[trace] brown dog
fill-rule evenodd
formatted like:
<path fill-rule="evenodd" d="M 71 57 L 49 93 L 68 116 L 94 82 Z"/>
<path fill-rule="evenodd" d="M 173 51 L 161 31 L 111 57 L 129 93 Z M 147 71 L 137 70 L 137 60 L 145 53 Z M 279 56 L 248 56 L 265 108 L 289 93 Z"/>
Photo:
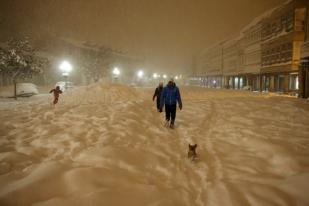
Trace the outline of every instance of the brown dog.
<path fill-rule="evenodd" d="M 196 159 L 197 155 L 196 151 L 197 145 L 198 144 L 193 145 L 189 144 L 188 158 L 189 158 L 193 161 Z"/>

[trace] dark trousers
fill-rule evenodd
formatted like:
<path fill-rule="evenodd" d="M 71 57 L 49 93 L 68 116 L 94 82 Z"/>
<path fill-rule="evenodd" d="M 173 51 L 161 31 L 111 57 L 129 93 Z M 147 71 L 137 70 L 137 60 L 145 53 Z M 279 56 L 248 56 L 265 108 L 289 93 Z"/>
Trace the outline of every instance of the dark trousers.
<path fill-rule="evenodd" d="M 157 97 L 157 102 L 156 100 L 157 106 L 157 110 L 161 109 L 160 108 L 160 97 Z"/>
<path fill-rule="evenodd" d="M 166 120 L 169 121 L 171 118 L 171 122 L 175 123 L 174 122 L 176 117 L 176 105 L 165 105 Z"/>
<path fill-rule="evenodd" d="M 58 100 L 58 97 L 54 97 L 54 99 L 53 104 L 57 104 Z"/>

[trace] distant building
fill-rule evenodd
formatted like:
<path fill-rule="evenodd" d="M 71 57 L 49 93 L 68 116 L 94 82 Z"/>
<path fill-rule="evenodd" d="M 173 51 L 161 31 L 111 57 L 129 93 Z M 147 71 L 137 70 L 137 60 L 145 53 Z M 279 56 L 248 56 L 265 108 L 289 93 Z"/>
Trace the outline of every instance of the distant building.
<path fill-rule="evenodd" d="M 243 68 L 242 72 L 246 79 L 245 86 L 251 86 L 252 91 L 256 91 L 260 90 L 260 79 L 261 57 L 261 44 L 262 38 L 261 40 L 262 23 L 260 18 L 256 18 L 253 22 L 242 30 L 243 34 L 242 42 L 243 58 Z"/>
<path fill-rule="evenodd" d="M 240 58 L 241 54 L 240 43 L 239 39 L 234 39 L 227 41 L 223 44 L 222 51 L 223 60 L 222 64 L 223 82 L 225 88 L 232 88 L 237 89 L 242 87 L 244 83 L 244 78 L 239 76 L 241 68 L 241 66 L 243 63 L 241 59 Z"/>
<path fill-rule="evenodd" d="M 198 56 L 196 68 L 197 68 L 196 73 L 197 78 L 195 78 L 195 82 L 199 82 L 200 85 L 210 88 L 214 88 L 221 87 L 222 75 L 222 47 L 222 43 L 218 43 L 209 48 L 202 52 L 203 53 L 199 56 Z"/>
<path fill-rule="evenodd" d="M 256 18 L 248 25 L 243 29 L 238 37 L 219 44 L 222 48 L 214 52 L 212 47 L 200 54 L 195 65 L 200 68 L 195 70 L 201 72 L 193 74 L 196 80 L 202 75 L 206 79 L 214 75 L 213 70 L 221 65 L 221 70 L 217 69 L 216 76 L 223 79 L 215 81 L 221 83 L 221 87 L 237 89 L 247 88 L 256 91 L 266 91 L 290 93 L 294 93 L 298 92 L 299 86 L 299 71 L 301 46 L 305 39 L 305 24 L 307 21 L 308 0 L 292 0 L 266 12 L 262 15 Z M 212 62 L 219 60 L 223 61 L 216 63 L 217 67 L 214 67 Z M 209 87 L 209 83 L 205 85 Z"/>

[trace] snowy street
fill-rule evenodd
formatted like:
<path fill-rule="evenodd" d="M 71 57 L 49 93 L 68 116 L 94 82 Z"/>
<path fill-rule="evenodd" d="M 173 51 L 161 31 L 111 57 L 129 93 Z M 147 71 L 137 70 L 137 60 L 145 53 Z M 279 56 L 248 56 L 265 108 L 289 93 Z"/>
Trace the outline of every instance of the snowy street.
<path fill-rule="evenodd" d="M 309 104 L 307 100 L 268 94 L 253 93 L 244 91 L 207 89 L 195 87 L 179 87 L 183 100 L 183 110 L 177 112 L 175 129 L 165 128 L 164 123 L 164 113 L 158 113 L 152 100 L 153 89 L 132 88 L 120 85 L 104 84 L 97 83 L 86 87 L 81 87 L 61 95 L 59 102 L 55 107 L 51 105 L 52 99 L 51 95 L 40 95 L 25 99 L 21 98 L 17 101 L 0 99 L 0 205 L 152 205 L 208 205 L 212 206 L 237 205 L 309 205 L 309 157 Z M 192 163 L 187 157 L 188 143 L 197 144 L 198 159 Z"/>

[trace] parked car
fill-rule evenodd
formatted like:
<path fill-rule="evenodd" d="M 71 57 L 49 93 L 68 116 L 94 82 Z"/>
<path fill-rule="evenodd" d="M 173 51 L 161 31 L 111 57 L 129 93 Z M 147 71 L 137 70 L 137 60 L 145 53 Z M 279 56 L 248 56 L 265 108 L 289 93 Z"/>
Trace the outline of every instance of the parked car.
<path fill-rule="evenodd" d="M 59 81 L 61 82 L 57 82 L 55 86 L 55 87 L 58 86 L 59 86 L 62 91 L 69 90 L 74 88 L 74 86 L 73 82 L 69 82 Z"/>
<path fill-rule="evenodd" d="M 16 96 L 19 97 L 29 97 L 33 95 L 39 94 L 39 93 L 38 89 L 36 85 L 32 83 L 17 83 L 16 88 Z M 10 97 L 8 98 L 14 97 L 14 85 L 10 85 L 12 86 L 2 87 L 0 87 L 0 97 Z"/>
<path fill-rule="evenodd" d="M 32 83 L 18 83 L 17 86 L 17 96 L 22 97 L 27 97 L 32 96 L 38 94 L 39 94 L 38 90 L 36 85 Z"/>

